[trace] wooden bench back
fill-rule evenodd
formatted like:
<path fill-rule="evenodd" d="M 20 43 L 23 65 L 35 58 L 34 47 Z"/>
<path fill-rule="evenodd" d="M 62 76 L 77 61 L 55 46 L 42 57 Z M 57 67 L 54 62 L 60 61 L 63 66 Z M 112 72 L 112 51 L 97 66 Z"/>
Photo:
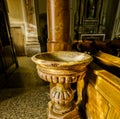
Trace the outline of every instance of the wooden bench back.
<path fill-rule="evenodd" d="M 120 78 L 119 78 L 111 73 L 103 69 L 96 64 L 95 63 L 91 63 L 91 64 L 89 67 L 89 69 L 85 78 L 85 85 L 82 92 L 83 92 L 82 108 L 81 110 L 84 111 L 81 113 L 85 115 L 82 116 L 87 119 L 119 119 L 120 115 Z"/>
<path fill-rule="evenodd" d="M 114 74 L 119 77 L 120 77 L 120 57 L 114 56 L 100 51 L 98 52 L 93 56 L 94 58 L 94 62 L 101 66 L 101 67 Z"/>
<path fill-rule="evenodd" d="M 87 73 L 84 79 L 84 86 L 82 90 L 82 99 L 80 107 L 80 109 L 82 113 L 83 118 L 88 119 L 119 119 L 120 117 L 120 78 L 118 77 L 119 75 L 120 77 L 120 58 L 115 56 L 113 56 L 103 52 L 98 52 L 92 57 L 94 57 L 94 61 L 89 65 Z M 116 72 L 118 75 L 113 74 Z M 110 71 L 107 69 L 111 69 Z"/>

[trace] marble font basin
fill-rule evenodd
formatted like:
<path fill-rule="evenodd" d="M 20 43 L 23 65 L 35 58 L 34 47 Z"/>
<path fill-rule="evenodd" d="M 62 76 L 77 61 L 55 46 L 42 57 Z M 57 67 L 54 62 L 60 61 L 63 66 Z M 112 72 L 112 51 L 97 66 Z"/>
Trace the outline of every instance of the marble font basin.
<path fill-rule="evenodd" d="M 59 68 L 66 67 L 66 68 L 74 65 L 78 65 L 78 64 L 80 65 L 85 64 L 83 65 L 87 64 L 86 65 L 90 63 L 92 61 L 92 57 L 89 55 L 85 53 L 76 52 L 72 51 L 58 51 L 54 52 L 49 52 L 37 54 L 32 57 L 33 62 L 34 62 L 38 65 L 50 67 L 53 68 L 51 67 L 55 68 L 55 67 Z"/>
<path fill-rule="evenodd" d="M 76 82 L 78 78 L 85 69 L 86 71 L 86 66 L 92 61 L 92 57 L 89 55 L 85 53 L 76 52 L 70 51 L 57 51 L 55 52 L 51 52 L 41 53 L 37 54 L 32 57 L 33 62 L 35 62 L 37 66 L 37 69 L 39 77 L 44 80 L 49 82 L 56 83 L 72 83 Z"/>

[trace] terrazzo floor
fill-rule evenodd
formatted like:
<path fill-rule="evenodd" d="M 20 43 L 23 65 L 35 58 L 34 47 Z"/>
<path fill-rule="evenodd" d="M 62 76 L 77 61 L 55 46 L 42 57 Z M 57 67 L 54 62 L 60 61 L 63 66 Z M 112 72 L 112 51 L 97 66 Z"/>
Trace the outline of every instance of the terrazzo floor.
<path fill-rule="evenodd" d="M 47 104 L 50 99 L 49 98 L 49 83 L 46 82 L 40 79 L 37 74 L 36 68 L 34 63 L 32 62 L 30 57 L 18 57 L 19 68 L 17 68 L 14 72 L 9 78 L 6 83 L 5 88 L 1 89 L 0 90 L 0 119 L 47 119 Z"/>

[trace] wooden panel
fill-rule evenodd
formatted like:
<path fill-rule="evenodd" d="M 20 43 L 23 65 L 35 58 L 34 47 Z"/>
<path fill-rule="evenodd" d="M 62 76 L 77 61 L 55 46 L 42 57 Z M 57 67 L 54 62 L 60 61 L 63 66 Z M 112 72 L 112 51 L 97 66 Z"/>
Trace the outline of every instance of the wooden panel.
<path fill-rule="evenodd" d="M 112 106 L 110 106 L 110 109 L 108 113 L 107 119 L 120 119 L 120 110 L 117 109 Z"/>
<path fill-rule="evenodd" d="M 103 69 L 97 65 L 93 63 L 90 66 L 90 68 L 88 74 L 87 73 L 86 77 L 89 81 L 87 88 L 87 92 L 88 102 L 86 104 L 86 111 L 88 119 L 119 119 L 120 117 L 120 78 L 119 78 L 111 73 Z"/>
<path fill-rule="evenodd" d="M 0 79 L 7 78 L 8 78 L 8 71 L 10 67 L 14 64 L 17 66 L 15 67 L 18 67 L 18 63 L 16 58 L 15 51 L 13 47 L 11 35 L 9 24 L 9 22 L 7 10 L 5 2 L 5 0 L 0 0 L 0 70 L 2 70 L 2 72 L 0 72 L 1 73 L 0 75 Z"/>
<path fill-rule="evenodd" d="M 3 71 L 3 67 L 2 60 L 1 54 L 0 56 L 0 75 Z"/>
<path fill-rule="evenodd" d="M 4 12 L 2 11 L 0 11 L 0 38 L 2 45 L 3 46 L 10 45 L 10 41 L 9 36 L 10 38 L 9 34 L 8 25 L 6 21 L 6 17 Z"/>
<path fill-rule="evenodd" d="M 22 28 L 20 27 L 11 27 L 11 32 L 13 40 L 13 43 L 15 47 L 17 57 L 18 56 L 25 55 L 24 46 L 24 36 L 22 32 Z"/>
<path fill-rule="evenodd" d="M 90 119 L 105 119 L 106 116 L 108 111 L 108 103 L 104 98 L 101 94 L 100 96 L 100 93 L 89 83 L 87 91 L 88 95 L 88 103 L 86 104 L 87 118 Z"/>
<path fill-rule="evenodd" d="M 112 85 L 106 81 L 104 80 L 100 77 L 98 77 L 98 80 L 96 88 L 100 90 L 101 93 L 109 102 L 110 103 L 113 105 L 115 106 L 113 107 L 116 107 L 120 109 L 120 91 L 118 90 Z"/>
<path fill-rule="evenodd" d="M 107 101 L 115 107 L 119 109 L 120 109 L 120 78 L 119 78 L 116 76 L 105 70 L 98 68 L 97 65 L 94 64 L 96 66 L 92 66 L 93 64 L 91 64 L 92 69 L 93 67 L 94 69 L 93 73 L 96 77 L 97 78 L 93 78 L 93 77 L 90 73 L 89 78 L 90 83 L 92 83 L 97 91 L 99 91 Z M 96 70 L 95 68 L 96 67 Z"/>
<path fill-rule="evenodd" d="M 14 57 L 13 52 L 11 46 L 7 46 L 3 48 L 2 55 L 4 67 L 5 69 L 9 68 L 13 63 L 14 65 Z"/>

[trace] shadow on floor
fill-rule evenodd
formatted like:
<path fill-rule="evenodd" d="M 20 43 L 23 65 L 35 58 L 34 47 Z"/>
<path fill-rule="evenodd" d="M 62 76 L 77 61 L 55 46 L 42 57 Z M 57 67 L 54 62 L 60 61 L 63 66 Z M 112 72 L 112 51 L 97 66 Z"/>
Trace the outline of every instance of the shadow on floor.
<path fill-rule="evenodd" d="M 30 57 L 18 57 L 18 60 L 19 66 L 9 77 L 6 81 L 4 88 L 0 89 L 0 119 L 47 119 L 47 109 L 49 98 L 49 83 L 44 81 L 38 77 L 36 67 L 34 63 L 32 62 Z"/>
<path fill-rule="evenodd" d="M 30 88 L 40 86 L 48 85 L 49 83 L 44 81 L 38 77 L 37 71 L 36 69 L 36 65 L 32 62 L 31 57 L 27 57 L 23 56 L 25 57 L 18 57 L 18 59 L 19 67 L 14 71 L 15 72 L 11 74 L 13 75 L 10 75 L 6 82 L 5 88 Z"/>

